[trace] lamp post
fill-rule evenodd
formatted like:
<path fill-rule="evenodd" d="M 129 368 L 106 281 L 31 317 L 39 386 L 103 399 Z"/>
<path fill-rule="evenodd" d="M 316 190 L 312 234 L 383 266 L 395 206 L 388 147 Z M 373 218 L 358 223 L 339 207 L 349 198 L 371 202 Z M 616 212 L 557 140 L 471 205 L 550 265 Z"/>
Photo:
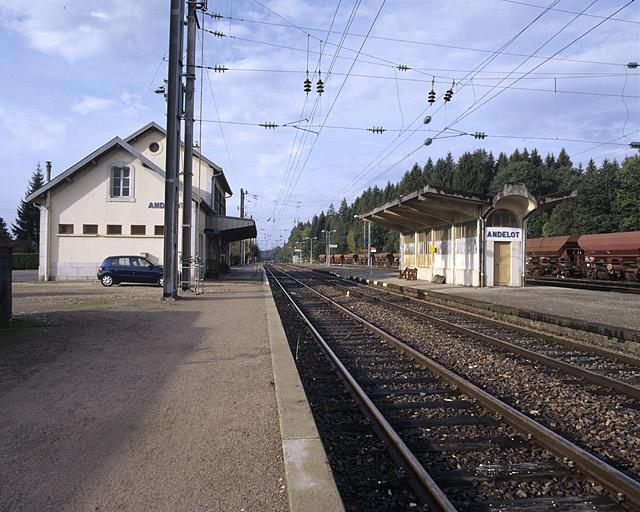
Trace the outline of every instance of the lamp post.
<path fill-rule="evenodd" d="M 318 239 L 316 238 L 318 237 L 306 237 L 305 240 L 310 240 L 310 264 L 313 265 L 313 241 Z"/>
<path fill-rule="evenodd" d="M 371 268 L 371 222 L 365 219 L 361 216 L 356 214 L 354 217 L 363 220 L 363 249 L 366 248 L 367 250 L 367 265 Z M 368 230 L 366 241 L 365 240 L 365 223 L 366 223 Z"/>
<path fill-rule="evenodd" d="M 336 232 L 335 228 L 334 230 L 322 230 L 323 233 L 325 233 L 327 241 L 326 246 L 326 266 L 330 266 L 330 248 L 331 250 L 330 243 L 330 239 L 331 233 L 335 233 Z"/>

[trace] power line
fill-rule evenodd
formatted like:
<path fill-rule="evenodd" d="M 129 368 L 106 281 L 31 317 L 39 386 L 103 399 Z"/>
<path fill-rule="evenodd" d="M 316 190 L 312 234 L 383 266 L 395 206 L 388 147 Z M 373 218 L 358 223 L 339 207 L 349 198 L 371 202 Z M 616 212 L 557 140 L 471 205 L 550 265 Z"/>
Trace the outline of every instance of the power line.
<path fill-rule="evenodd" d="M 387 158 L 398 148 L 414 135 L 415 130 L 409 130 L 418 120 L 423 118 L 428 109 L 424 109 L 420 114 L 418 114 L 406 129 L 409 133 L 403 140 L 396 144 L 397 141 L 404 133 L 401 133 L 392 141 L 352 180 L 344 186 L 335 194 L 334 198 L 356 186 L 359 181 L 373 170 L 373 164 L 378 165 Z M 471 74 L 480 72 L 483 70 L 517 39 L 547 13 L 551 7 L 556 6 L 559 0 L 555 0 L 551 2 L 546 10 L 536 16 L 514 35 L 492 52 L 492 54 L 483 60 L 476 66 L 472 72 L 467 74 L 463 80 L 466 80 Z M 432 115 L 436 115 L 443 107 L 442 103 Z M 389 148 L 395 143 L 395 147 L 389 151 Z M 468 83 L 475 78 L 472 76 Z M 382 157 L 382 158 L 377 164 L 376 162 Z M 463 87 L 467 84 L 463 84 Z"/>
<path fill-rule="evenodd" d="M 339 97 L 357 61 L 361 51 L 367 41 L 369 35 L 373 29 L 387 0 L 383 0 L 371 24 L 367 33 L 367 37 L 364 38 L 358 52 L 351 65 L 335 97 L 331 106 L 327 112 L 320 128 L 318 136 L 314 140 L 312 146 L 302 166 L 298 172 L 298 175 L 292 189 L 294 191 L 310 157 L 321 132 Z"/>
<path fill-rule="evenodd" d="M 573 11 L 563 9 L 553 8 L 552 11 L 570 14 L 579 14 L 580 16 L 598 18 L 605 18 L 604 16 L 586 13 L 580 13 Z M 537 4 L 530 3 L 516 0 L 499 0 L 506 3 L 508 3 L 538 8 L 545 8 L 544 6 Z M 609 18 L 613 21 L 617 21 L 627 23 L 636 24 L 640 24 L 640 22 L 634 20 L 630 20 L 619 18 Z"/>
<path fill-rule="evenodd" d="M 515 90 L 564 94 L 582 95 L 639 99 L 640 95 L 614 93 L 610 93 L 587 91 L 580 91 L 552 88 L 548 89 L 532 87 L 519 87 L 491 85 L 474 82 L 474 87 L 485 88 L 509 88 Z M 419 83 L 451 85 L 451 81 L 437 80 L 432 80 L 417 78 L 407 78 L 387 76 L 363 74 L 351 73 L 350 77 L 394 81 L 402 81 Z M 245 72 L 268 73 L 291 74 L 300 74 L 304 75 L 304 71 L 297 70 L 279 69 L 239 68 L 225 68 L 229 71 Z M 565 80 L 577 78 L 601 78 L 624 77 L 624 72 L 619 74 L 600 76 L 596 75 L 590 76 L 568 77 L 564 77 Z M 555 77 L 541 78 L 535 78 L 526 76 L 521 79 L 558 81 Z M 474 78 L 474 80 L 503 80 L 506 78 Z M 346 76 L 346 73 L 334 72 L 332 74 L 338 76 Z M 215 70 L 215 66 L 208 66 L 207 69 Z M 454 78 L 457 83 L 462 79 Z M 640 74 L 634 76 L 640 78 Z"/>
<path fill-rule="evenodd" d="M 482 48 L 432 42 L 412 40 L 387 36 L 371 35 L 369 39 L 409 44 L 467 51 L 493 54 L 494 50 Z M 325 30 L 320 28 L 304 26 L 299 26 L 292 23 L 286 24 L 241 18 L 231 18 L 235 21 L 239 22 L 275 26 L 287 28 L 294 28 L 303 32 L 306 34 L 306 31 L 325 32 Z M 619 62 L 598 61 L 583 59 L 555 58 L 554 56 L 553 60 L 586 64 L 605 65 L 620 66 Z M 499 55 L 522 57 L 528 56 L 521 53 L 500 51 Z M 364 34 L 354 33 L 347 33 L 348 36 L 357 37 L 364 37 Z M 545 59 L 545 56 L 538 56 L 535 58 Z M 300 51 L 304 50 L 295 49 Z"/>

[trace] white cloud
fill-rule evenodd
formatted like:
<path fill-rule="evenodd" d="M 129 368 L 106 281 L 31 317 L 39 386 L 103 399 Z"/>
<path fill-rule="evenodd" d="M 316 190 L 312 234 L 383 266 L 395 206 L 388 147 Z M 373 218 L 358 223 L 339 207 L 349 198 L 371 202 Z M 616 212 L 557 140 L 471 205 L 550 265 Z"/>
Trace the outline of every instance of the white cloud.
<path fill-rule="evenodd" d="M 37 8 L 26 2 L 16 2 L 9 0 L 0 0 L 0 20 L 3 25 L 23 37 L 31 47 L 46 54 L 60 56 L 71 62 L 102 55 L 122 49 L 144 44 L 159 19 L 147 15 L 156 4 L 150 0 L 142 0 L 138 2 L 130 2 L 126 0 L 89 0 L 85 2 L 71 2 L 67 0 L 39 0 Z"/>
<path fill-rule="evenodd" d="M 86 115 L 98 111 L 105 110 L 110 108 L 115 104 L 114 100 L 103 98 L 96 97 L 92 96 L 84 96 L 82 100 L 72 106 L 72 111 L 73 111 L 82 115 Z"/>
<path fill-rule="evenodd" d="M 0 150 L 3 155 L 22 155 L 28 152 L 37 152 L 54 150 L 63 139 L 66 132 L 66 120 L 53 118 L 40 112 L 28 109 L 20 109 L 10 105 L 0 104 L 0 133 L 4 133 L 0 140 Z"/>

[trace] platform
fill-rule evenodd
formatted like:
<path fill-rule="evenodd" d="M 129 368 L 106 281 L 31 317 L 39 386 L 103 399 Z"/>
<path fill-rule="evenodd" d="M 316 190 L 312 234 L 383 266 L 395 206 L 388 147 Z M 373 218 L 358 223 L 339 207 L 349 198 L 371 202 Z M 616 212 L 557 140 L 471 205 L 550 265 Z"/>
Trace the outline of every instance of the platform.
<path fill-rule="evenodd" d="M 405 291 L 410 295 L 418 296 L 425 295 L 431 299 L 489 313 L 493 316 L 507 320 L 522 319 L 523 324 L 533 327 L 540 327 L 551 332 L 591 337 L 593 341 L 604 342 L 613 341 L 612 346 L 640 353 L 640 296 L 622 293 L 539 286 L 474 288 L 443 284 L 435 284 L 425 281 L 409 281 L 399 278 L 399 271 L 380 268 L 314 265 L 314 269 L 338 273 L 343 277 L 354 277 Z"/>
<path fill-rule="evenodd" d="M 104 288 L 97 282 L 14 283 L 14 321 L 0 326 L 0 436 L 3 448 L 0 452 L 0 510 L 246 511 L 342 511 L 341 503 L 268 286 L 261 268 L 235 268 L 220 280 L 205 283 L 203 294 L 174 301 L 161 301 L 159 287 L 134 285 Z"/>

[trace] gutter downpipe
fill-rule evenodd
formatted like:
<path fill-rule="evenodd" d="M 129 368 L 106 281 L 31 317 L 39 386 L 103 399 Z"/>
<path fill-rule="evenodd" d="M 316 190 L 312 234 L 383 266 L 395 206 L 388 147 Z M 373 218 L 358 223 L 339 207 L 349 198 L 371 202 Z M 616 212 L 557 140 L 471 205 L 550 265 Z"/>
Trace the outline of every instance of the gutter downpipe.
<path fill-rule="evenodd" d="M 526 267 L 527 255 L 526 251 L 527 243 L 527 233 L 528 219 L 528 215 L 526 215 L 523 221 L 521 249 L 522 252 L 521 257 L 522 262 L 521 263 L 522 268 L 521 273 L 521 286 L 524 287 L 526 286 Z"/>

